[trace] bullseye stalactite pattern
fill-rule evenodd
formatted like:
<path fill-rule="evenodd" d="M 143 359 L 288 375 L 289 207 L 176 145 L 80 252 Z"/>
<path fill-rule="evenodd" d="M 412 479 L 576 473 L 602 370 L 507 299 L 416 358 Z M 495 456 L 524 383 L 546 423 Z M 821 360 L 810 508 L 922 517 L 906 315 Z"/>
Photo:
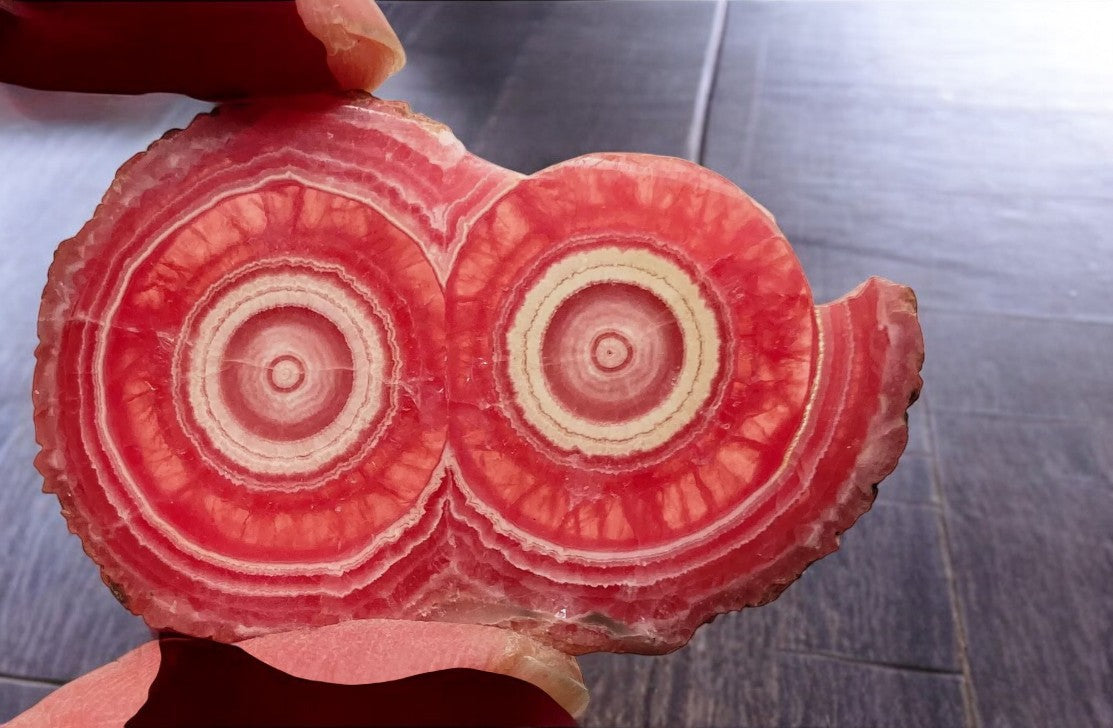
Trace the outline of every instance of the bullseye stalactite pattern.
<path fill-rule="evenodd" d="M 35 397 L 41 471 L 113 590 L 154 626 L 225 639 L 361 617 L 431 618 L 515 626 L 576 653 L 599 649 L 659 652 L 677 647 L 715 613 L 768 600 L 822 554 L 872 501 L 872 485 L 891 470 L 904 445 L 904 410 L 917 387 L 922 342 L 908 290 L 876 279 L 842 301 L 815 309 L 799 263 L 769 215 L 725 179 L 680 159 L 618 154 L 580 157 L 526 178 L 474 158 L 445 129 L 394 104 L 354 97 L 227 109 L 199 120 L 125 165 L 94 219 L 59 250 L 44 297 Z"/>
<path fill-rule="evenodd" d="M 154 625 L 225 639 L 359 616 L 392 616 L 370 588 L 427 535 L 438 516 L 430 502 L 442 484 L 446 432 L 443 267 L 452 254 L 450 242 L 472 209 L 517 177 L 468 155 L 443 129 L 394 105 L 357 97 L 323 111 L 319 99 L 300 117 L 285 105 L 225 109 L 158 143 L 123 168 L 95 218 L 59 251 L 44 298 L 36 388 L 37 424 L 43 451 L 38 464 L 113 590 Z M 367 142 L 362 163 L 343 151 L 355 141 Z M 300 129 L 297 145 L 272 146 L 294 126 Z M 437 183 L 446 197 L 401 198 L 432 190 Z"/>
<path fill-rule="evenodd" d="M 527 547 L 556 553 L 602 570 L 594 578 L 607 580 L 651 554 L 669 553 L 719 520 L 746 490 L 764 481 L 777 468 L 801 417 L 812 371 L 814 326 L 809 292 L 790 249 L 758 207 L 711 173 L 678 161 L 628 156 L 584 158 L 555 167 L 516 187 L 476 224 L 449 281 L 451 438 L 462 478 L 474 503 L 489 510 L 502 532 L 517 535 Z"/>
<path fill-rule="evenodd" d="M 98 445 L 85 453 L 106 486 L 107 506 L 136 513 L 134 538 L 150 547 L 152 559 L 172 563 L 207 586 L 237 593 L 289 595 L 313 590 L 311 583 L 331 574 L 354 576 L 381 544 L 399 537 L 390 529 L 418 516 L 418 504 L 439 461 L 443 444 L 444 406 L 436 379 L 443 357 L 443 309 L 425 293 L 439 284 L 418 248 L 371 209 L 345 199 L 291 185 L 277 185 L 227 198 L 162 239 L 128 252 L 128 264 L 112 275 L 120 284 L 88 304 L 89 312 L 62 342 L 62 348 L 81 347 L 74 375 L 85 414 L 67 429 L 68 440 Z M 257 227 L 219 242 L 202 231 L 234 228 L 245 205 L 262 208 Z M 348 226 L 359 215 L 371 235 L 355 237 Z M 278 240 L 296 240 L 296 249 L 284 250 Z"/>
<path fill-rule="evenodd" d="M 601 649 L 661 652 L 683 645 L 694 629 L 717 613 L 771 600 L 809 564 L 836 547 L 836 536 L 871 505 L 875 484 L 891 471 L 906 441 L 905 410 L 918 389 L 923 347 L 909 289 L 876 279 L 837 303 L 815 309 L 799 264 L 769 215 L 724 179 L 684 161 L 634 155 L 594 155 L 558 165 L 518 184 L 477 221 L 462 249 L 448 284 L 450 443 L 456 464 L 452 511 L 468 529 L 456 542 L 474 544 L 462 552 L 501 552 L 507 561 L 484 560 L 471 566 L 477 602 L 493 605 L 486 610 L 428 609 L 433 616 L 490 620 L 540 632 L 573 653 Z"/>

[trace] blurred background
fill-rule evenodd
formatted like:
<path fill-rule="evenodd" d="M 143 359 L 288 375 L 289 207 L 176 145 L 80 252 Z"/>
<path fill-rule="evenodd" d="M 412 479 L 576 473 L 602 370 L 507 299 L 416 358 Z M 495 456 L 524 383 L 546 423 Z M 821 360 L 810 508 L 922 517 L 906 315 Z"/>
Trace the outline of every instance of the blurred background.
<path fill-rule="evenodd" d="M 911 285 L 918 293 L 927 354 L 923 396 L 911 412 L 911 441 L 897 472 L 884 482 L 874 510 L 843 538 L 842 550 L 818 563 L 771 606 L 719 617 L 685 648 L 666 657 L 595 655 L 581 659 L 593 700 L 584 724 L 598 726 L 1113 726 L 1113 122 L 1113 5 L 1085 3 L 995 4 L 784 2 L 677 2 L 383 3 L 409 55 L 409 65 L 378 92 L 448 124 L 473 152 L 525 173 L 586 152 L 627 150 L 688 157 L 730 178 L 773 212 L 800 257 L 819 302 L 836 298 L 873 273 Z M 29 392 L 39 295 L 55 244 L 79 230 L 124 160 L 210 104 L 167 94 L 136 97 L 57 95 L 0 85 L 0 511 L 0 722 L 55 688 L 150 638 L 143 623 L 119 607 L 59 515 L 57 500 L 39 493 Z"/>

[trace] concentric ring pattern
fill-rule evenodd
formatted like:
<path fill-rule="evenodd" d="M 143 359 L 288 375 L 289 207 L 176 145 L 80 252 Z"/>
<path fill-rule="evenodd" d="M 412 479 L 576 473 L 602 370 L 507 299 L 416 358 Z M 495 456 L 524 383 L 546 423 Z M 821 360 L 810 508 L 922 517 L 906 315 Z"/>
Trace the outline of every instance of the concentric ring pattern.
<path fill-rule="evenodd" d="M 225 107 L 168 136 L 124 165 L 91 221 L 58 251 L 43 297 L 34 397 L 39 469 L 114 595 L 153 626 L 226 640 L 364 617 L 479 622 L 527 631 L 573 654 L 600 649 L 659 653 L 680 646 L 714 614 L 768 601 L 820 557 L 872 502 L 876 483 L 892 470 L 907 439 L 905 411 L 918 392 L 923 348 L 911 290 L 874 278 L 841 300 L 817 308 L 797 259 L 769 214 L 723 177 L 681 160 L 632 153 L 579 157 L 526 177 L 471 156 L 447 129 L 394 103 L 352 94 Z"/>
<path fill-rule="evenodd" d="M 790 247 L 763 212 L 727 182 L 693 164 L 634 155 L 596 155 L 557 165 L 518 184 L 477 221 L 460 253 L 448 285 L 450 438 L 461 478 L 474 506 L 522 546 L 608 566 L 661 549 L 675 549 L 713 527 L 761 488 L 780 467 L 802 420 L 813 370 L 815 325 L 808 287 Z"/>
<path fill-rule="evenodd" d="M 125 165 L 94 219 L 59 251 L 44 298 L 36 393 L 41 454 L 38 464 L 113 590 L 154 625 L 226 638 L 347 618 L 368 604 L 367 590 L 419 543 L 430 528 L 429 502 L 442 482 L 445 433 L 443 264 L 465 208 L 438 215 L 439 196 L 421 202 L 397 196 L 435 179 L 455 202 L 492 195 L 506 182 L 430 123 L 394 105 L 359 99 L 306 100 L 307 110 L 280 104 L 221 109 L 219 116 L 204 116 Z M 296 143 L 275 147 L 269 143 L 297 128 Z M 350 152 L 353 139 L 362 143 L 362 161 Z"/>

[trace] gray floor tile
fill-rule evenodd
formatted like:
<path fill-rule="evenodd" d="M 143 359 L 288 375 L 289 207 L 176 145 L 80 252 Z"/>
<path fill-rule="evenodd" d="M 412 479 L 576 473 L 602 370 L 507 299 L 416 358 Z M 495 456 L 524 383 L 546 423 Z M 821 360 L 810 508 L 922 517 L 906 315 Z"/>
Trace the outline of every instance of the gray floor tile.
<path fill-rule="evenodd" d="M 1094 419 L 1113 416 L 1113 388 L 1110 383 L 1113 324 L 1072 322 L 1062 320 L 959 313 L 925 308 L 920 310 L 927 352 L 923 371 L 933 408 L 952 411 L 985 412 L 1026 417 Z M 1009 451 L 1015 449 L 1007 443 L 1002 444 Z"/>
<path fill-rule="evenodd" d="M 1054 421 L 1015 421 L 1008 418 L 943 412 L 936 415 L 946 520 L 979 714 L 988 726 L 1105 725 L 1113 721 L 1113 662 L 1106 647 L 1113 638 L 1113 611 L 1108 606 L 1108 592 L 1113 576 L 1113 482 L 1096 474 L 1099 467 L 1086 442 L 1084 426 Z"/>
<path fill-rule="evenodd" d="M 873 662 L 910 668 L 958 672 L 960 668 L 956 630 L 951 608 L 950 587 L 946 572 L 939 509 L 931 507 L 881 501 L 849 532 L 842 535 L 840 550 L 813 565 L 778 603 L 783 625 L 777 646 L 794 651 L 838 655 L 860 662 Z"/>
<path fill-rule="evenodd" d="M 956 675 L 906 670 L 859 663 L 804 653 L 783 653 L 779 660 L 780 674 L 784 677 L 780 686 L 780 711 L 778 720 L 770 725 L 806 728 L 825 726 L 851 726 L 866 728 L 894 726 L 932 728 L 952 728 L 964 725 L 961 678 Z"/>
<path fill-rule="evenodd" d="M 619 726 L 767 726 L 775 724 L 778 687 L 778 663 L 771 648 L 781 619 L 777 604 L 722 616 L 701 628 L 685 648 L 664 657 L 617 655 L 589 655 L 580 659 L 588 684 L 592 686 L 592 702 L 583 725 L 604 727 Z"/>
<path fill-rule="evenodd" d="M 0 678 L 0 722 L 5 722 L 30 708 L 53 691 L 55 686 L 17 679 Z"/>

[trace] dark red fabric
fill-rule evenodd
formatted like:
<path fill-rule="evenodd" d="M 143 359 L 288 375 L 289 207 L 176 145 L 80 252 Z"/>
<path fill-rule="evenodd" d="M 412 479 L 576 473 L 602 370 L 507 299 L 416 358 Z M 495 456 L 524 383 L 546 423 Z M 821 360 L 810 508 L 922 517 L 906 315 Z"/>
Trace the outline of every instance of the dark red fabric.
<path fill-rule="evenodd" d="M 54 2 L 29 2 L 25 0 L 0 0 L 0 81 L 41 89 L 109 93 L 175 92 L 206 99 L 278 95 L 334 89 L 338 87 L 327 66 L 324 46 L 305 29 L 293 0 L 264 0 L 226 1 L 178 0 Z"/>
<path fill-rule="evenodd" d="M 574 719 L 540 688 L 516 678 L 472 669 L 441 670 L 394 681 L 358 686 L 340 685 L 297 678 L 265 664 L 235 646 L 202 639 L 173 635 L 160 638 L 161 664 L 146 704 L 126 724 L 127 728 L 203 728 L 353 726 L 576 726 Z"/>

